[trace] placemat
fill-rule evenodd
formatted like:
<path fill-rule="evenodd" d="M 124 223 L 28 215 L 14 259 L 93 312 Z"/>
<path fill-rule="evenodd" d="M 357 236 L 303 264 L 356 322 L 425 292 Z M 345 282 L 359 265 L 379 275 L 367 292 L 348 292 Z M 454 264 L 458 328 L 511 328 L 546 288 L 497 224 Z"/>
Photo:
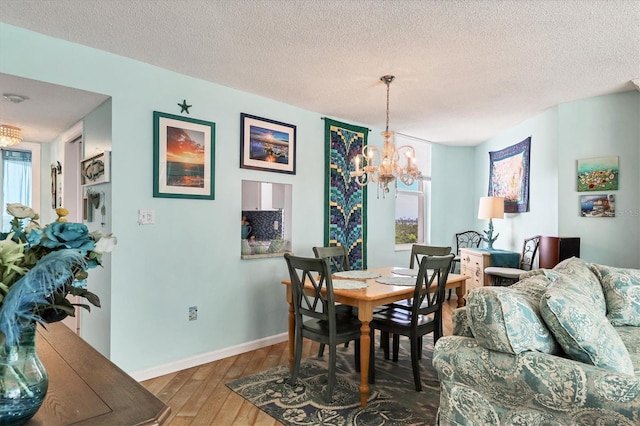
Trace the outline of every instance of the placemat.
<path fill-rule="evenodd" d="M 381 277 L 376 279 L 377 282 L 383 284 L 403 286 L 415 286 L 416 282 L 416 277 L 400 276 L 398 277 Z"/>
<path fill-rule="evenodd" d="M 392 271 L 392 273 L 399 275 L 404 275 L 416 277 L 418 274 L 418 269 L 412 269 L 406 268 L 394 267 Z"/>
<path fill-rule="evenodd" d="M 333 274 L 333 276 L 338 278 L 357 279 L 367 279 L 380 277 L 381 275 L 380 273 L 369 271 L 363 270 L 365 271 L 355 270 L 351 270 L 347 271 L 340 271 Z"/>
<path fill-rule="evenodd" d="M 361 281 L 349 280 L 334 280 L 332 281 L 334 290 L 337 289 L 360 289 L 368 287 L 368 286 L 365 282 Z"/>

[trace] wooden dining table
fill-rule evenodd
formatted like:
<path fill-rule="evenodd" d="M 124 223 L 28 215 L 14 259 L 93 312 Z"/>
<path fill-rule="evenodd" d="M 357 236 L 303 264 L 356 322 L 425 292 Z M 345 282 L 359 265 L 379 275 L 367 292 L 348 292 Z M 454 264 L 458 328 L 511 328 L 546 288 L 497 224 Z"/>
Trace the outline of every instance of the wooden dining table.
<path fill-rule="evenodd" d="M 369 362 L 370 328 L 369 324 L 373 317 L 374 308 L 397 301 L 412 298 L 415 286 L 405 285 L 392 285 L 379 283 L 375 277 L 364 280 L 368 287 L 359 289 L 334 289 L 335 302 L 358 308 L 358 318 L 362 323 L 361 328 L 360 345 L 362 349 L 360 353 L 360 399 L 362 407 L 366 407 L 370 389 L 368 384 Z M 281 282 L 286 285 L 286 299 L 289 304 L 288 332 L 289 336 L 289 367 L 292 372 L 294 359 L 295 316 L 290 279 Z M 458 307 L 464 306 L 464 296 L 466 292 L 466 280 L 471 278 L 465 275 L 449 273 L 445 289 L 455 289 L 458 297 Z M 397 276 L 392 271 L 407 268 L 389 267 L 367 269 L 371 272 L 379 273 L 381 277 L 388 277 Z M 310 292 L 313 287 L 309 286 Z"/>

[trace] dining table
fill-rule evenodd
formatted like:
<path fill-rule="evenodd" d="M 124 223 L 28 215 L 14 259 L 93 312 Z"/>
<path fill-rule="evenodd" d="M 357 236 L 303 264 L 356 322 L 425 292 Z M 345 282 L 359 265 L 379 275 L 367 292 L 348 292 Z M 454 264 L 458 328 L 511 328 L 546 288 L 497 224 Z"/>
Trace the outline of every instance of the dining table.
<path fill-rule="evenodd" d="M 344 271 L 342 276 L 333 276 L 335 302 L 358 308 L 358 318 L 361 322 L 360 350 L 360 401 L 362 407 L 366 407 L 370 389 L 368 381 L 370 351 L 364 348 L 369 348 L 370 342 L 370 326 L 375 308 L 384 305 L 406 299 L 412 298 L 415 286 L 409 284 L 412 279 L 414 284 L 417 271 L 398 267 L 383 267 L 369 269 L 365 271 Z M 292 372 L 294 360 L 295 314 L 290 280 L 283 280 L 282 284 L 286 285 L 286 299 L 289 304 L 288 332 L 289 367 Z M 457 303 L 458 307 L 464 306 L 464 298 L 466 291 L 466 280 L 471 277 L 460 274 L 449 273 L 445 289 L 455 289 L 458 299 Z M 339 288 L 335 285 L 336 281 L 342 280 L 345 276 L 350 282 L 359 281 L 365 283 L 355 288 Z M 308 290 L 313 292 L 313 287 L 309 285 Z"/>

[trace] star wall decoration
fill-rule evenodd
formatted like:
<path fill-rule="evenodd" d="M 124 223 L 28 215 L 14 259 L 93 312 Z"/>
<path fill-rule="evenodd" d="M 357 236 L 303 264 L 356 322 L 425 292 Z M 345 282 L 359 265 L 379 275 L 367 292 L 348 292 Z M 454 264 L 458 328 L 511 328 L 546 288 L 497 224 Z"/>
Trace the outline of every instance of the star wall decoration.
<path fill-rule="evenodd" d="M 188 115 L 189 113 L 189 108 L 193 106 L 191 105 L 187 105 L 186 100 L 182 100 L 184 101 L 181 103 L 176 104 L 181 107 L 181 113 L 186 112 Z"/>

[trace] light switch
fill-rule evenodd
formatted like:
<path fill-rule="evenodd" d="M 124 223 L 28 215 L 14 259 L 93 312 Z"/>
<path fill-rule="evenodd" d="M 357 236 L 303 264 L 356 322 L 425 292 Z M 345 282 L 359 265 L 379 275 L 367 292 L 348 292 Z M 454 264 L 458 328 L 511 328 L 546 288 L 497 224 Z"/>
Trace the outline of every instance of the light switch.
<path fill-rule="evenodd" d="M 274 221 L 273 226 L 274 230 L 276 230 L 276 232 L 279 228 L 279 223 L 278 221 Z"/>
<path fill-rule="evenodd" d="M 154 214 L 153 210 L 149 209 L 139 209 L 138 212 L 138 224 L 141 225 L 145 225 L 154 224 Z"/>

